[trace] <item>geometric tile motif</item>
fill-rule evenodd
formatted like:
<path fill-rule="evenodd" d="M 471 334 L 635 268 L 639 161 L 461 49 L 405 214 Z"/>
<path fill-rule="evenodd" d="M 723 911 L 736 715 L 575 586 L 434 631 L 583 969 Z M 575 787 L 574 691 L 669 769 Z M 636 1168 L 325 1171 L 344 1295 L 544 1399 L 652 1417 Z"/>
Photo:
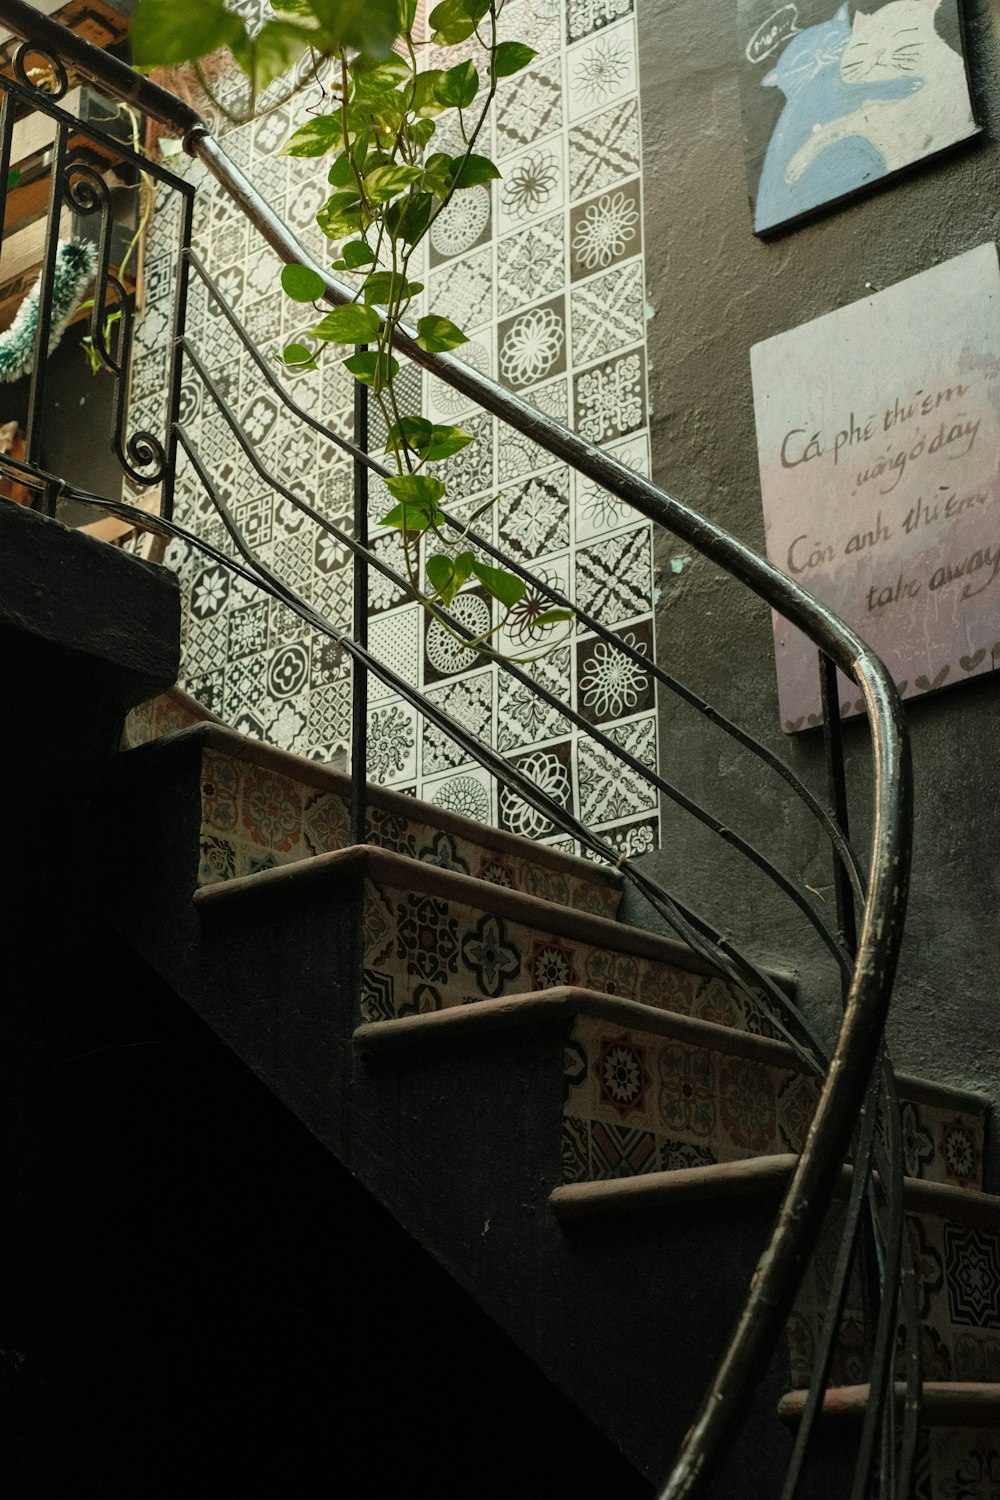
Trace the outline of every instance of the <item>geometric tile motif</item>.
<path fill-rule="evenodd" d="M 493 311 L 493 281 L 490 249 L 485 248 L 459 260 L 448 263 L 444 269 L 429 276 L 428 300 L 435 310 L 446 309 L 449 317 L 465 332 L 491 320 Z M 419 404 L 419 389 L 415 397 Z"/>
<path fill-rule="evenodd" d="M 649 1110 L 649 1099 L 652 1083 L 646 1064 L 647 1049 L 625 1033 L 615 1036 L 606 1036 L 599 1039 L 592 1069 L 597 1086 L 597 1107 L 611 1112 L 622 1121 L 634 1115 L 648 1116 Z"/>
<path fill-rule="evenodd" d="M 642 526 L 601 541 L 577 552 L 575 560 L 576 602 L 579 608 L 594 615 L 606 626 L 649 612 L 652 604 L 652 581 L 648 526 Z"/>
<path fill-rule="evenodd" d="M 644 330 L 643 283 L 641 262 L 635 260 L 573 288 L 571 303 L 573 357 L 576 362 L 588 361 L 612 354 L 641 338 Z"/>
<path fill-rule="evenodd" d="M 497 278 L 497 310 L 501 316 L 523 305 L 560 289 L 565 283 L 563 225 L 561 215 L 540 222 L 501 241 L 497 248 L 498 273 Z"/>
<path fill-rule="evenodd" d="M 578 762 L 580 810 L 582 820 L 589 824 L 617 822 L 644 811 L 656 809 L 658 792 L 631 770 L 623 766 L 613 752 L 586 739 L 579 743 Z M 655 721 L 649 720 L 649 743 L 655 743 Z"/>
<path fill-rule="evenodd" d="M 655 1138 L 652 1132 L 632 1129 L 626 1126 L 596 1121 L 591 1128 L 591 1177 L 595 1180 L 614 1180 L 657 1170 L 659 1165 L 657 1157 Z"/>
<path fill-rule="evenodd" d="M 474 736 L 488 745 L 491 741 L 493 710 L 493 673 L 480 673 L 475 675 L 449 682 L 440 687 L 428 688 L 425 696 L 452 719 L 459 723 Z M 425 777 L 464 763 L 470 758 L 445 732 L 426 719 L 423 732 L 422 770 Z"/>
<path fill-rule="evenodd" d="M 544 60 L 535 60 L 530 70 L 513 81 L 504 91 L 496 113 L 496 151 L 498 158 L 502 158 L 561 129 L 562 121 L 561 60 L 557 57 Z"/>
<path fill-rule="evenodd" d="M 570 732 L 570 724 L 559 712 L 526 687 L 505 673 L 500 677 L 497 722 L 497 748 L 508 751 L 565 735 Z M 551 656 L 525 670 L 550 692 L 559 697 L 559 686 L 545 669 L 552 661 Z M 562 647 L 554 654 L 564 663 L 568 680 L 568 652 Z M 554 670 L 558 675 L 559 663 L 554 663 Z"/>
<path fill-rule="evenodd" d="M 504 82 L 479 148 L 503 161 L 503 181 L 471 190 L 435 225 L 430 245 L 414 259 L 414 273 L 429 283 L 419 311 L 433 304 L 479 337 L 460 354 L 487 369 L 497 367 L 543 411 L 606 442 L 627 431 L 642 445 L 643 390 L 635 391 L 636 357 L 645 335 L 635 186 L 641 171 L 632 0 L 507 0 L 500 35 L 529 41 L 538 54 L 527 71 Z M 223 600 L 216 567 L 196 552 L 181 563 L 187 589 L 204 574 L 184 606 L 191 630 L 184 673 L 254 734 L 273 734 L 303 750 L 335 755 L 347 741 L 349 705 L 341 674 L 298 680 L 319 635 L 289 608 L 262 606 L 231 577 Z M 284 540 L 264 561 L 275 567 L 337 631 L 350 629 L 350 579 L 344 542 L 305 529 L 303 517 L 253 474 L 198 381 L 186 380 L 184 420 L 241 527 L 257 550 Z M 189 329 L 234 411 L 244 417 L 267 468 L 349 532 L 351 468 L 325 440 L 293 423 L 240 354 L 238 341 L 195 277 L 188 305 Z M 313 318 L 276 292 L 279 265 L 212 183 L 195 200 L 195 242 L 229 300 L 264 347 L 301 337 Z M 283 103 L 260 120 L 226 131 L 228 148 L 315 253 L 326 243 L 313 220 L 322 191 L 314 165 L 279 155 L 297 112 Z M 516 556 L 572 570 L 572 547 L 635 522 L 617 502 L 594 503 L 562 488 L 549 535 L 537 536 L 541 516 L 518 515 L 517 496 L 505 501 Z M 479 414 L 481 441 L 445 466 L 452 505 L 464 522 L 480 496 L 553 467 L 550 456 L 529 440 L 505 433 L 498 451 L 494 420 Z M 141 322 L 133 390 L 140 399 L 163 403 L 177 214 L 158 213 L 147 248 L 147 313 Z M 386 761 L 396 786 L 468 770 L 468 758 L 435 729 L 406 718 L 394 750 L 376 737 L 371 770 Z M 498 729 L 482 728 L 513 751 L 557 737 L 576 759 L 577 731 L 548 709 L 541 724 L 523 702 L 524 688 L 491 689 Z M 351 433 L 351 384 L 334 357 L 313 377 L 280 380 L 306 411 L 328 422 L 335 433 Z M 420 666 L 402 625 L 386 625 L 374 638 L 395 664 L 426 683 L 469 671 L 469 662 Z M 433 388 L 429 405 L 436 418 L 462 418 L 474 404 L 412 367 L 399 372 L 406 403 L 408 380 Z M 652 810 L 608 831 L 608 838 L 647 848 L 656 818 Z M 177 493 L 178 515 L 204 532 L 211 506 L 201 515 L 191 474 Z M 398 591 L 372 570 L 372 613 L 404 603 Z M 526 640 L 515 642 L 511 620 L 498 643 L 506 651 L 541 644 L 528 630 L 534 598 L 522 610 Z M 231 652 L 220 635 L 198 629 L 197 613 L 232 626 Z M 459 151 L 459 134 L 439 120 L 435 147 Z M 383 485 L 371 484 L 374 520 L 390 507 Z M 440 51 L 443 65 L 452 66 L 471 52 L 471 43 Z M 575 701 L 576 662 L 560 685 L 563 703 Z M 392 706 L 392 696 L 372 679 L 373 709 Z M 474 524 L 493 538 L 497 510 Z M 236 83 L 223 78 L 219 96 L 236 100 Z M 376 540 L 376 548 L 399 552 L 395 536 Z M 617 624 L 648 612 L 630 603 Z M 373 409 L 371 427 L 376 446 L 383 424 Z M 228 551 L 220 521 L 209 528 Z M 239 654 L 240 673 L 220 673 Z"/>
<path fill-rule="evenodd" d="M 635 350 L 576 374 L 574 378 L 576 422 L 580 435 L 598 444 L 623 435 L 642 425 L 645 419 L 644 355 L 641 349 Z"/>
<path fill-rule="evenodd" d="M 997 1327 L 1000 1322 L 1000 1237 L 973 1226 L 946 1223 L 944 1227 L 945 1266 L 950 1314 L 953 1322 L 982 1328 Z"/>
<path fill-rule="evenodd" d="M 633 8 L 633 0 L 567 0 L 567 35 L 570 42 L 576 41 L 632 12 Z"/>
<path fill-rule="evenodd" d="M 570 201 L 577 202 L 590 193 L 637 174 L 640 159 L 639 124 L 639 105 L 635 99 L 630 99 L 618 110 L 607 110 L 572 128 L 568 137 L 570 152 Z"/>
<path fill-rule="evenodd" d="M 972 1185 L 977 1179 L 980 1162 L 980 1154 L 976 1140 L 967 1122 L 957 1117 L 943 1122 L 940 1134 L 941 1154 L 948 1180 L 955 1182 L 964 1187 Z"/>

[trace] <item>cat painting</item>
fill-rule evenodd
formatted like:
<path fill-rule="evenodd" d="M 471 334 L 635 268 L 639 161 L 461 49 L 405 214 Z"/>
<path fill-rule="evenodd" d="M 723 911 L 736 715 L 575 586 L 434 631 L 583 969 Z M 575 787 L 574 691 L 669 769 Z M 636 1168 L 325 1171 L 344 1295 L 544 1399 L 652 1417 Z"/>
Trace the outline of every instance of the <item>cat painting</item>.
<path fill-rule="evenodd" d="M 853 36 L 846 2 L 829 21 L 800 31 L 787 45 L 774 68 L 761 80 L 762 86 L 781 88 L 787 100 L 770 140 L 760 178 L 755 207 L 755 229 L 763 230 L 799 216 L 884 174 L 887 166 L 876 145 L 853 132 L 830 146 L 821 165 L 808 172 L 809 163 L 791 176 L 788 168 L 817 130 L 848 115 L 869 101 L 901 99 L 920 85 L 911 77 L 878 80 L 872 88 L 844 80 L 840 64 Z"/>
<path fill-rule="evenodd" d="M 895 171 L 926 155 L 967 137 L 974 126 L 963 59 L 936 32 L 933 19 L 941 0 L 892 0 L 873 14 L 856 13 L 851 38 L 841 57 L 840 72 L 846 84 L 867 90 L 906 77 L 919 83 L 918 91 L 890 102 L 871 96 L 847 115 L 816 127 L 788 164 L 785 180 L 794 184 L 822 154 L 850 137 L 870 141 L 884 158 L 886 172 Z"/>
<path fill-rule="evenodd" d="M 780 37 L 781 54 L 755 87 L 781 90 L 786 101 L 769 136 L 755 195 L 754 226 L 759 233 L 800 217 L 976 132 L 962 57 L 939 33 L 934 22 L 942 4 L 949 10 L 952 29 L 957 30 L 956 0 L 890 0 L 870 13 L 856 12 L 852 21 L 849 4 L 844 0 L 830 16 Z M 741 9 L 758 12 L 751 0 L 742 0 Z"/>

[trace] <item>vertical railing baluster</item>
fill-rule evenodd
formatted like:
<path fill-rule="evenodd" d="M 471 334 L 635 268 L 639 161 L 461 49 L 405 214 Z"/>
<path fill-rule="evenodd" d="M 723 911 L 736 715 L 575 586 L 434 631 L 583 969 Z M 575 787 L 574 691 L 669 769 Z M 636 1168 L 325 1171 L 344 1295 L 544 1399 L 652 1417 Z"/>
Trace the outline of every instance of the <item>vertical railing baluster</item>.
<path fill-rule="evenodd" d="M 194 201 L 194 193 L 185 193 L 183 197 L 182 223 L 180 229 L 180 244 L 176 268 L 174 314 L 167 414 L 167 463 L 161 487 L 160 514 L 167 519 L 172 520 L 178 444 L 177 432 L 183 365 L 182 339 L 185 333 L 190 268 L 188 254 L 191 245 Z"/>
<path fill-rule="evenodd" d="M 822 650 L 819 654 L 820 687 L 823 717 L 828 798 L 832 815 L 845 838 L 849 840 L 850 832 L 842 724 L 840 710 L 837 667 Z M 853 893 L 843 862 L 835 853 L 833 861 L 835 898 L 838 928 L 845 947 L 853 960 L 857 952 L 857 928 Z"/>
<path fill-rule="evenodd" d="M 368 680 L 367 669 L 355 659 L 352 669 L 352 708 L 350 842 L 354 845 L 365 844 L 367 835 L 367 801 L 366 797 Z M 353 564 L 353 636 L 356 643 L 366 650 L 368 642 L 368 563 L 363 553 L 355 553 Z M 354 536 L 362 548 L 368 548 L 368 468 L 357 458 L 353 459 Z M 353 414 L 355 446 L 363 453 L 368 453 L 368 390 L 361 381 L 355 381 Z"/>
<path fill-rule="evenodd" d="M 52 295 L 59 238 L 59 226 L 67 145 L 67 126 L 61 122 L 57 128 L 56 143 L 52 162 L 46 236 L 39 293 L 39 304 L 30 383 L 26 429 L 26 462 L 36 468 L 41 466 L 41 443 L 45 388 L 45 373 L 51 326 Z M 55 492 L 49 489 L 41 507 L 48 514 L 55 514 Z"/>
<path fill-rule="evenodd" d="M 4 228 L 6 213 L 6 204 L 10 171 L 10 160 L 15 114 L 15 110 L 10 94 L 4 89 L 0 103 L 0 232 Z"/>

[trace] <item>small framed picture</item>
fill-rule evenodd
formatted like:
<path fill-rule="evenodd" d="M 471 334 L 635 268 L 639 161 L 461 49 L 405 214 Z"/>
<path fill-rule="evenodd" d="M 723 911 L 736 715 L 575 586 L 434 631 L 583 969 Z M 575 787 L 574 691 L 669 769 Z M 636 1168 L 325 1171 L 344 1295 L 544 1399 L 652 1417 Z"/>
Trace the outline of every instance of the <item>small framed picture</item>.
<path fill-rule="evenodd" d="M 897 172 L 979 133 L 972 109 L 958 0 L 804 0 L 777 6 L 770 0 L 738 0 L 742 108 L 748 178 L 755 233 L 764 234 L 850 197 Z"/>

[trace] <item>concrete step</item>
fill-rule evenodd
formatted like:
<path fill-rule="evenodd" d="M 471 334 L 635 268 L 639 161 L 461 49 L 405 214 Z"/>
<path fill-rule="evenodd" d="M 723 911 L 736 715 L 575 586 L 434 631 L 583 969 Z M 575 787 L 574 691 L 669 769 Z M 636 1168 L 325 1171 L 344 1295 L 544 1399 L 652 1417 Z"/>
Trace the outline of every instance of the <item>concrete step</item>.
<path fill-rule="evenodd" d="M 200 723 L 225 724 L 222 720 L 203 704 L 176 686 L 168 691 L 131 709 L 125 718 L 119 748 L 124 751 L 166 736 Z"/>
<path fill-rule="evenodd" d="M 763 1033 L 769 1022 L 737 987 L 677 941 L 518 890 L 487 884 L 470 876 L 378 848 L 360 846 L 318 856 L 304 863 L 200 887 L 194 897 L 201 912 L 239 901 L 260 902 L 276 891 L 340 882 L 348 871 L 363 883 L 361 1020 L 375 1022 L 548 989 L 578 986 L 642 1003 L 647 1008 L 700 1016 L 724 1026 Z"/>
<path fill-rule="evenodd" d="M 641 1177 L 622 1201 L 639 1202 L 663 1180 L 667 1191 L 691 1190 L 702 1170 L 766 1156 L 775 1174 L 776 1191 L 782 1191 L 795 1155 L 802 1149 L 818 1096 L 818 1085 L 787 1043 L 719 1022 L 718 979 L 699 990 L 697 976 L 689 972 L 671 997 L 673 1004 L 649 1007 L 650 987 L 641 986 L 622 999 L 598 987 L 568 984 L 520 992 L 514 983 L 502 1000 L 480 1001 L 473 1016 L 452 1008 L 414 1020 L 415 1005 L 399 1019 L 379 1016 L 356 1033 L 357 1043 L 370 1053 L 444 1037 L 461 1025 L 491 1029 L 518 1023 L 518 1006 L 524 1020 L 546 1008 L 563 1008 L 573 1016 L 565 1089 L 564 1182 L 570 1183 Z M 920 1148 L 907 1152 L 907 1171 L 924 1184 L 937 1182 L 958 1189 L 980 1187 L 986 1102 L 980 1095 L 900 1075 L 904 1128 Z M 717 1173 L 705 1176 L 710 1191 L 728 1195 L 739 1181 L 750 1181 L 758 1192 L 763 1180 Z M 972 1174 L 954 1175 L 954 1152 L 946 1147 L 960 1133 Z M 673 960 L 691 965 L 689 954 Z"/>
<path fill-rule="evenodd" d="M 973 1500 L 1000 1495 L 1000 1383 L 926 1380 L 921 1393 L 921 1424 L 912 1492 L 914 1500 Z M 813 1441 L 816 1452 L 812 1473 L 817 1476 L 818 1488 L 808 1491 L 817 1500 L 837 1500 L 848 1491 L 850 1454 L 870 1399 L 870 1387 L 865 1383 L 831 1388 L 825 1395 L 819 1426 Z M 779 1403 L 779 1415 L 791 1428 L 799 1425 L 807 1394 L 798 1390 L 787 1393 Z M 902 1417 L 905 1387 L 902 1383 L 896 1385 L 898 1417 Z"/>

